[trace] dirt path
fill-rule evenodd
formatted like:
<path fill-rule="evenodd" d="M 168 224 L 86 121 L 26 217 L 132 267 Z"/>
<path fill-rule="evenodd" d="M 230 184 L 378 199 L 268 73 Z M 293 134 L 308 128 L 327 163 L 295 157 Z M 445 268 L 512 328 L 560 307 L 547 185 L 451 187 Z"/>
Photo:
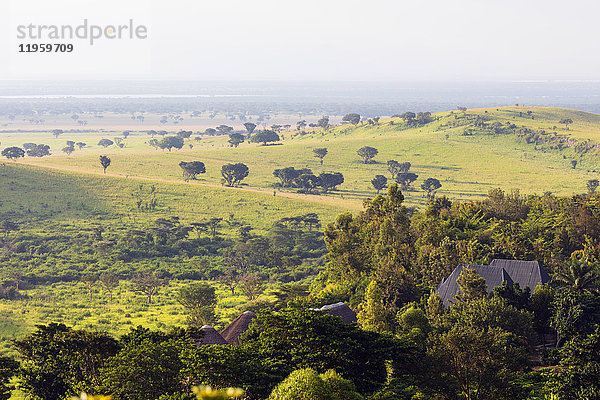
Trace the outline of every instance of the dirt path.
<path fill-rule="evenodd" d="M 302 194 L 290 192 L 270 190 L 253 187 L 230 187 L 209 183 L 205 183 L 194 181 L 187 182 L 183 181 L 135 175 L 128 175 L 111 173 L 109 172 L 105 173 L 95 170 L 87 170 L 74 167 L 58 166 L 45 166 L 35 163 L 24 161 L 18 161 L 16 164 L 26 165 L 34 167 L 82 174 L 104 176 L 125 179 L 133 179 L 154 182 L 158 182 L 183 185 L 193 185 L 237 191 L 241 191 L 265 194 L 278 196 L 297 200 L 337 207 L 341 209 L 356 210 L 362 209 L 362 200 L 358 199 L 342 199 L 335 197 L 316 195 Z"/>

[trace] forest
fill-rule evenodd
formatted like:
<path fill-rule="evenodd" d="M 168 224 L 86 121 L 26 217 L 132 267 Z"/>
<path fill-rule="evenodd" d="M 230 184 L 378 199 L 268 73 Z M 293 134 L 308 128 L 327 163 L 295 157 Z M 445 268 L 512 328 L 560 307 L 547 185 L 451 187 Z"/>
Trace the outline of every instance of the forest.
<path fill-rule="evenodd" d="M 385 193 L 365 203 L 360 214 L 343 213 L 317 231 L 319 220 L 309 215 L 276 222 L 266 237 L 243 236 L 227 245 L 210 237 L 210 223 L 198 239 L 181 242 L 194 227 L 183 227 L 175 221 L 160 221 L 147 235 L 132 241 L 121 240 L 106 256 L 157 257 L 174 252 L 190 258 L 203 251 L 219 254 L 241 271 L 221 273 L 271 275 L 281 288 L 275 302 L 265 302 L 253 308 L 259 315 L 236 345 L 196 345 L 204 333 L 199 327 L 214 320 L 215 292 L 211 284 L 192 283 L 179 289 L 178 298 L 189 314 L 188 327 L 161 331 L 137 327 L 118 337 L 92 329 L 73 329 L 62 323 L 39 324 L 34 332 L 13 343 L 21 364 L 3 357 L 4 393 L 9 390 L 10 377 L 16 373 L 20 389 L 39 399 L 67 398 L 82 392 L 110 395 L 114 399 L 193 399 L 192 386 L 200 385 L 241 388 L 248 399 L 287 399 L 296 390 L 315 390 L 314 398 L 430 399 L 495 399 L 594 398 L 600 391 L 597 380 L 600 308 L 598 259 L 600 246 L 598 194 L 567 197 L 523 195 L 494 189 L 482 202 L 452 202 L 443 196 L 431 200 L 425 211 L 410 213 L 403 203 L 403 195 L 396 184 Z M 539 260 L 552 275 L 552 283 L 530 290 L 504 284 L 488 294 L 483 278 L 465 268 L 458 281 L 462 293 L 450 307 L 444 307 L 434 288 L 457 264 L 486 264 L 493 258 Z M 282 284 L 290 280 L 285 271 L 304 258 L 324 257 L 325 265 L 309 288 Z M 345 324 L 337 317 L 310 309 L 342 300 L 358 312 L 358 323 Z M 4 296 L 19 302 L 18 279 L 3 291 Z M 206 273 L 201 279 L 215 280 L 224 275 Z M 556 338 L 551 347 L 541 338 L 550 336 Z M 5 242 L 14 231 L 4 226 Z M 133 276 L 133 281 L 142 286 L 144 276 Z M 117 271 L 121 279 L 127 278 L 125 271 Z"/>

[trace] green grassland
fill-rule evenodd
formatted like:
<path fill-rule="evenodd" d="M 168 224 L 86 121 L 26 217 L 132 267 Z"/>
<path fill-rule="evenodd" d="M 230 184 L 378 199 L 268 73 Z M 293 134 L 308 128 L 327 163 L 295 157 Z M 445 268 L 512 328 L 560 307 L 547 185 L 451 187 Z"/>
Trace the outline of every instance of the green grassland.
<path fill-rule="evenodd" d="M 152 149 L 146 142 L 151 138 L 141 130 L 132 132 L 122 150 L 113 145 L 107 150 L 95 144 L 102 138 L 112 138 L 121 134 L 118 129 L 86 133 L 65 133 L 55 139 L 50 132 L 25 133 L 4 131 L 0 133 L 2 148 L 27 142 L 44 143 L 51 146 L 54 155 L 38 159 L 27 157 L 16 162 L 4 161 L 0 165 L 0 218 L 17 222 L 27 235 L 74 238 L 83 242 L 95 226 L 102 225 L 107 232 L 123 232 L 130 228 L 142 229 L 158 218 L 179 217 L 187 224 L 216 217 L 251 225 L 258 234 L 264 233 L 280 218 L 315 212 L 325 224 L 342 211 L 359 211 L 363 200 L 376 194 L 370 182 L 376 174 L 388 175 L 386 160 L 408 161 L 419 178 L 406 195 L 408 205 L 422 207 L 427 201 L 419 186 L 427 178 L 438 178 L 443 186 L 437 193 L 458 201 L 480 199 L 492 188 L 520 189 L 522 193 L 541 193 L 549 191 L 561 196 L 585 192 L 587 179 L 598 179 L 600 167 L 596 153 L 577 154 L 571 147 L 560 150 L 528 143 L 514 135 L 464 134 L 463 112 L 434 113 L 435 121 L 408 129 L 400 118 L 381 119 L 377 124 L 344 125 L 324 131 L 284 131 L 281 144 L 268 146 L 244 143 L 237 148 L 228 147 L 227 137 L 202 136 L 199 140 L 189 139 L 182 150 L 170 152 Z M 86 288 L 79 282 L 60 282 L 26 289 L 27 300 L 12 301 L 0 300 L 0 353 L 7 353 L 10 339 L 21 337 L 38 323 L 63 322 L 81 328 L 93 328 L 121 334 L 137 324 L 164 329 L 185 324 L 183 309 L 176 301 L 174 293 L 184 281 L 172 281 L 150 306 L 123 281 L 112 302 L 97 288 L 92 301 L 88 300 Z M 536 130 L 555 131 L 576 140 L 600 142 L 600 116 L 572 110 L 532 107 L 505 107 L 497 109 L 469 109 L 466 114 L 484 116 L 488 122 L 510 123 Z M 346 181 L 330 194 L 307 195 L 274 188 L 273 170 L 289 166 L 312 169 L 314 173 L 333 171 L 343 173 Z M 220 169 L 223 164 L 239 162 L 249 165 L 250 173 L 239 188 L 221 187 Z M 235 307 L 245 302 L 245 298 L 219 287 L 218 326 L 222 326 L 239 312 Z M 207 173 L 188 183 L 183 181 L 179 161 L 204 161 Z M 139 210 L 134 202 L 138 193 L 146 193 L 152 185 L 157 189 L 158 207 L 151 211 Z M 355 152 L 364 145 L 379 149 L 374 163 L 364 165 Z M 89 146 L 68 156 L 60 151 L 67 140 L 87 142 Z M 329 151 L 322 167 L 311 150 L 326 146 Z M 62 261 L 53 259 L 44 266 L 37 265 L 38 271 L 52 273 Z M 100 154 L 110 155 L 112 162 L 105 175 L 97 159 Z M 223 236 L 235 236 L 234 224 L 222 224 Z M 174 259 L 181 269 L 194 268 L 198 260 L 184 262 Z M 567 129 L 557 121 L 569 117 L 574 121 Z M 79 272 L 90 272 L 99 265 L 81 265 Z M 572 168 L 571 160 L 578 160 L 577 168 Z M 108 270 L 114 266 L 101 265 Z"/>
<path fill-rule="evenodd" d="M 342 126 L 326 131 L 310 131 L 303 135 L 293 131 L 281 133 L 284 138 L 282 145 L 266 146 L 244 143 L 238 148 L 227 147 L 226 137 L 202 137 L 200 141 L 189 139 L 192 149 L 186 145 L 182 150 L 169 152 L 153 149 L 146 144 L 149 136 L 141 132 L 134 132 L 127 140 L 127 147 L 103 149 L 95 145 L 66 157 L 57 150 L 68 138 L 63 136 L 44 140 L 54 149 L 54 156 L 38 159 L 27 158 L 22 162 L 39 166 L 91 173 L 101 172 L 97 154 L 108 154 L 113 160 L 108 172 L 115 176 L 172 181 L 182 181 L 179 161 L 199 160 L 206 164 L 207 172 L 195 184 L 220 186 L 220 168 L 224 163 L 243 162 L 249 166 L 250 174 L 244 181 L 244 189 L 270 190 L 277 180 L 272 174 L 274 169 L 290 166 L 311 168 L 314 172 L 335 171 L 344 173 L 345 181 L 331 196 L 351 209 L 356 209 L 362 200 L 375 194 L 370 182 L 376 174 L 388 175 L 386 161 L 392 159 L 412 162 L 412 170 L 420 176 L 413 186 L 417 191 L 407 193 L 407 204 L 421 206 L 427 201 L 419 188 L 422 181 L 430 177 L 439 179 L 443 185 L 438 193 L 460 200 L 477 199 L 496 186 L 505 189 L 519 188 L 524 193 L 541 193 L 550 191 L 561 196 L 584 191 L 586 181 L 597 177 L 596 170 L 600 170 L 596 156 L 580 157 L 569 149 L 550 151 L 518 140 L 512 135 L 485 135 L 463 136 L 463 127 L 448 126 L 459 115 L 460 111 L 434 114 L 438 120 L 417 128 L 405 129 L 400 118 L 385 119 L 374 125 Z M 600 139 L 600 116 L 569 110 L 533 107 L 506 107 L 499 109 L 477 109 L 467 111 L 471 115 L 485 115 L 491 122 L 498 121 L 535 129 L 553 130 L 560 134 L 579 139 Z M 380 151 L 373 164 L 363 164 L 355 152 L 363 146 L 373 146 Z M 326 146 L 329 151 L 322 167 L 313 155 L 312 149 Z M 574 122 L 567 131 L 558 121 L 570 117 Z M 89 134 L 88 142 L 95 143 L 106 134 Z M 571 168 L 570 159 L 578 159 L 580 165 L 575 169 Z M 531 110 L 533 119 L 526 112 Z"/>
<path fill-rule="evenodd" d="M 227 188 L 188 184 L 180 180 L 164 181 L 88 174 L 84 172 L 64 171 L 28 166 L 7 162 L 0 169 L 0 184 L 4 189 L 0 195 L 0 215 L 5 218 L 35 225 L 64 222 L 77 224 L 99 220 L 139 226 L 157 218 L 176 216 L 186 223 L 195 222 L 215 217 L 236 220 L 252 225 L 255 229 L 266 230 L 278 219 L 288 216 L 316 212 L 325 220 L 330 219 L 347 208 L 333 202 L 327 204 L 312 196 L 293 198 L 274 196 L 272 192 L 248 191 Z M 148 193 L 150 186 L 156 186 L 158 207 L 151 212 L 141 210 L 136 207 L 134 195 L 140 191 L 140 185 L 143 193 Z"/>

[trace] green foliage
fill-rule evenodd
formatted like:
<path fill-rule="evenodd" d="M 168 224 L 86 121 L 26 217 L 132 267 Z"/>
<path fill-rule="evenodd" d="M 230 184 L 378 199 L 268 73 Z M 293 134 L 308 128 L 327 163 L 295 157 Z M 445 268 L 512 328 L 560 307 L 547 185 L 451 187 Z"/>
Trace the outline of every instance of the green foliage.
<path fill-rule="evenodd" d="M 170 339 L 163 341 L 155 342 L 148 339 L 128 344 L 117 354 L 107 360 L 105 366 L 100 370 L 101 376 L 100 392 L 110 394 L 114 400 L 139 400 L 156 399 L 164 394 L 179 392 L 189 389 L 189 384 L 184 383 L 182 373 L 184 366 L 179 355 L 183 349 L 195 346 L 187 339 Z"/>
<path fill-rule="evenodd" d="M 158 142 L 158 147 L 162 149 L 167 149 L 170 153 L 173 148 L 178 149 L 178 150 L 182 148 L 184 144 L 184 140 L 182 137 L 178 136 L 166 136 Z"/>
<path fill-rule="evenodd" d="M 30 157 L 42 157 L 50 155 L 50 148 L 48 145 L 44 144 L 36 144 L 35 146 L 28 150 L 27 151 L 27 155 Z"/>
<path fill-rule="evenodd" d="M 281 141 L 279 136 L 275 131 L 271 130 L 261 130 L 261 131 L 254 133 L 250 138 L 250 142 L 255 143 L 262 143 L 265 147 L 268 143 Z"/>
<path fill-rule="evenodd" d="M 380 190 L 384 189 L 386 187 L 387 183 L 387 178 L 383 175 L 376 175 L 374 179 L 371 182 L 373 186 L 377 191 L 377 194 L 379 194 Z"/>
<path fill-rule="evenodd" d="M 103 167 L 103 172 L 106 173 L 106 170 L 111 163 L 111 159 L 108 157 L 104 155 L 101 155 L 99 158 L 101 166 Z"/>
<path fill-rule="evenodd" d="M 117 342 L 111 337 L 104 333 L 71 329 L 63 324 L 52 323 L 48 325 L 37 325 L 37 331 L 20 340 L 16 341 L 15 345 L 20 357 L 24 362 L 18 374 L 21 388 L 37 398 L 50 400 L 87 391 L 99 384 L 101 380 L 100 370 L 105 363 L 106 358 L 116 354 L 119 348 Z"/>
<path fill-rule="evenodd" d="M 359 114 L 355 113 L 348 113 L 350 114 L 346 114 L 342 119 L 343 122 L 347 122 L 353 124 L 353 125 L 357 125 L 360 121 L 361 120 L 361 116 Z"/>
<path fill-rule="evenodd" d="M 361 331 L 354 324 L 346 325 L 337 317 L 329 316 L 317 311 L 293 309 L 284 309 L 276 312 L 261 312 L 240 341 L 245 345 L 257 350 L 265 360 L 270 360 L 272 371 L 280 374 L 281 379 L 296 369 L 309 367 L 319 371 L 334 369 L 340 371 L 344 377 L 353 381 L 361 393 L 372 392 L 382 385 L 386 378 L 385 361 L 405 357 L 413 351 L 410 347 L 372 332 Z"/>
<path fill-rule="evenodd" d="M 8 147 L 2 150 L 2 151 L 1 155 L 13 161 L 19 158 L 21 158 L 25 156 L 25 151 L 18 147 L 13 147 Z"/>
<path fill-rule="evenodd" d="M 377 155 L 379 151 L 375 148 L 370 146 L 364 146 L 357 151 L 357 154 L 362 158 L 364 163 L 367 164 L 374 162 L 371 160 Z"/>
<path fill-rule="evenodd" d="M 363 303 L 359 306 L 358 321 L 363 329 L 376 332 L 381 332 L 392 331 L 388 325 L 388 313 L 385 307 L 381 290 L 375 280 L 372 280 L 368 285 L 365 294 Z"/>
<path fill-rule="evenodd" d="M 106 148 L 114 144 L 114 142 L 113 141 L 109 139 L 103 138 L 98 143 L 98 145 L 103 147 Z"/>
<path fill-rule="evenodd" d="M 457 299 L 461 301 L 466 302 L 483 298 L 487 296 L 487 286 L 484 278 L 477 274 L 473 268 L 463 267 L 463 268 L 457 280 L 460 291 L 456 296 Z"/>
<path fill-rule="evenodd" d="M 240 144 L 244 142 L 246 138 L 243 134 L 237 133 L 231 133 L 230 135 L 229 133 L 229 138 L 228 142 L 232 147 L 236 147 L 237 148 Z M 246 124 L 250 124 L 252 123 L 248 123 Z"/>
<path fill-rule="evenodd" d="M 239 185 L 242 180 L 249 175 L 249 169 L 245 164 L 241 163 L 237 163 L 235 164 L 226 164 L 221 167 L 221 172 L 225 185 L 230 187 L 234 186 Z"/>
<path fill-rule="evenodd" d="M 354 384 L 349 380 L 343 378 L 333 370 L 329 370 L 324 373 L 319 375 L 316 371 L 310 368 L 305 368 L 294 371 L 276 387 L 268 398 L 270 400 L 360 400 L 364 398 L 357 392 Z"/>
<path fill-rule="evenodd" d="M 588 335 L 579 335 L 568 341 L 561 351 L 562 357 L 560 368 L 548 374 L 550 378 L 548 384 L 549 390 L 562 399 L 570 399 L 579 400 L 596 399 L 600 398 L 600 383 L 598 379 L 598 375 L 600 370 L 600 325 L 596 325 L 592 333 Z"/>
<path fill-rule="evenodd" d="M 186 182 L 192 179 L 192 180 L 196 179 L 196 175 L 201 174 L 206 172 L 205 165 L 203 162 L 197 161 L 187 162 L 181 161 L 179 164 L 183 172 L 183 177 Z"/>
<path fill-rule="evenodd" d="M 294 371 L 276 387 L 268 398 L 268 400 L 332 400 L 333 396 L 331 389 L 323 380 L 316 371 L 310 368 L 305 368 Z"/>
<path fill-rule="evenodd" d="M 13 388 L 10 382 L 13 377 L 17 372 L 18 366 L 19 368 L 19 363 L 10 358 L 0 356 L 0 400 L 8 400 L 11 396 L 11 392 Z"/>
<path fill-rule="evenodd" d="M 328 149 L 326 148 L 315 148 L 314 150 L 313 148 L 314 157 L 319 158 L 321 166 L 322 164 L 323 166 L 323 161 L 324 157 L 328 154 Z"/>
<path fill-rule="evenodd" d="M 464 303 L 460 302 L 453 306 L 442 318 L 442 328 L 430 336 L 428 349 L 431 365 L 442 378 L 439 389 L 443 392 L 453 391 L 469 399 L 490 399 L 503 398 L 510 383 L 527 363 L 534 338 L 531 317 L 526 311 L 520 311 L 498 299 L 480 299 Z"/>
<path fill-rule="evenodd" d="M 189 314 L 188 319 L 188 324 L 195 327 L 200 327 L 204 325 L 213 325 L 216 319 L 215 310 L 217 299 L 215 291 L 215 288 L 205 283 L 199 283 L 197 284 L 191 284 L 183 287 L 179 290 L 179 294 L 177 300 L 181 304 L 187 309 Z"/>
<path fill-rule="evenodd" d="M 438 179 L 434 178 L 427 178 L 423 183 L 421 186 L 422 189 L 427 192 L 427 194 L 428 198 L 433 199 L 435 196 L 435 191 L 436 191 L 442 187 L 442 185 Z"/>
<path fill-rule="evenodd" d="M 558 268 L 553 277 L 553 283 L 558 286 L 578 291 L 599 292 L 600 288 L 600 268 L 597 263 L 593 262 L 586 254 L 579 258 L 574 256 L 567 262 Z"/>
<path fill-rule="evenodd" d="M 262 357 L 258 349 L 250 348 L 243 346 L 200 346 L 187 348 L 181 355 L 185 366 L 183 373 L 195 384 L 209 385 L 215 387 L 223 387 L 232 386 L 242 388 L 250 398 L 266 398 L 273 387 L 283 378 L 275 374 L 269 369 L 269 365 Z"/>

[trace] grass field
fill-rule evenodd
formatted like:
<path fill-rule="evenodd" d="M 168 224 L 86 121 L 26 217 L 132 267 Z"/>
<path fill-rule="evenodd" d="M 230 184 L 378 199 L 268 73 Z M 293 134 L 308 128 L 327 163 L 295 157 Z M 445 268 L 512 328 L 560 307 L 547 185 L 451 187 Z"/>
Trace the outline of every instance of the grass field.
<path fill-rule="evenodd" d="M 140 325 L 153 329 L 168 330 L 173 327 L 186 327 L 187 312 L 176 300 L 178 289 L 191 282 L 187 281 L 172 281 L 160 290 L 149 305 L 145 296 L 135 292 L 132 283 L 123 281 L 113 294 L 112 300 L 107 292 L 100 287 L 95 287 L 91 299 L 86 287 L 80 283 L 57 283 L 47 286 L 39 286 L 22 292 L 29 297 L 27 300 L 15 301 L 0 300 L 0 355 L 14 354 L 11 345 L 11 341 L 19 338 L 35 329 L 35 325 L 53 322 L 64 323 L 77 329 L 89 329 L 105 331 L 117 336 L 127 333 L 130 328 Z M 245 303 L 248 299 L 236 291 L 235 296 L 226 288 L 213 283 L 217 290 L 218 302 L 216 311 L 218 320 L 214 325 L 216 329 L 220 330 L 241 313 L 237 307 Z M 262 298 L 269 298 L 268 291 Z"/>
<path fill-rule="evenodd" d="M 370 180 L 377 174 L 388 175 L 386 160 L 409 161 L 419 178 L 413 185 L 416 190 L 406 193 L 407 204 L 422 207 L 427 201 L 419 186 L 428 177 L 438 178 L 443 186 L 437 193 L 458 200 L 481 199 L 491 188 L 520 189 L 522 193 L 541 193 L 550 191 L 560 196 L 585 192 L 587 179 L 598 179 L 600 168 L 597 155 L 577 156 L 572 149 L 548 150 L 520 141 L 513 135 L 484 135 L 464 136 L 462 127 L 446 127 L 459 112 L 436 113 L 437 120 L 419 128 L 400 129 L 401 119 L 383 119 L 376 125 L 340 126 L 327 131 L 283 132 L 282 145 L 266 146 L 244 143 L 238 148 L 227 147 L 227 137 L 203 137 L 186 141 L 184 149 L 171 152 L 155 150 L 145 143 L 151 138 L 141 130 L 132 132 L 122 150 L 113 146 L 105 149 L 95 144 L 102 138 L 113 138 L 121 133 L 116 127 L 89 133 L 65 133 L 57 138 L 44 131 L 28 133 L 5 130 L 0 133 L 2 148 L 27 142 L 45 143 L 51 146 L 53 155 L 39 159 L 27 157 L 16 162 L 4 161 L 0 166 L 0 218 L 18 222 L 28 233 L 77 235 L 99 224 L 116 230 L 128 227 L 142 227 L 159 217 L 177 216 L 187 223 L 218 217 L 251 225 L 257 233 L 264 233 L 280 218 L 316 212 L 325 224 L 342 211 L 360 211 L 364 199 L 375 196 Z M 175 302 L 174 292 L 185 282 L 174 281 L 163 289 L 152 306 L 146 305 L 142 296 L 133 292 L 127 281 L 122 284 L 112 303 L 99 288 L 90 302 L 83 284 L 70 282 L 34 287 L 25 291 L 29 298 L 25 301 L 0 301 L 0 353 L 9 353 L 9 341 L 31 331 L 36 323 L 63 322 L 81 328 L 95 328 L 119 334 L 138 324 L 161 329 L 185 324 L 183 308 Z M 572 110 L 531 107 L 504 107 L 500 109 L 476 109 L 467 111 L 494 120 L 558 133 L 579 140 L 600 141 L 600 116 Z M 288 166 L 310 168 L 316 173 L 331 171 L 344 173 L 345 181 L 336 191 L 325 195 L 308 195 L 272 188 L 276 180 L 272 170 Z M 239 188 L 221 187 L 221 165 L 241 161 L 249 166 L 250 174 Z M 219 327 L 238 314 L 236 307 L 246 300 L 219 287 Z M 183 182 L 178 162 L 193 160 L 205 162 L 207 170 L 197 181 Z M 139 210 L 134 203 L 141 186 L 144 193 L 155 185 L 159 205 L 151 212 Z M 364 164 L 355 152 L 365 145 L 380 150 L 373 164 Z M 60 151 L 67 140 L 87 142 L 89 146 L 68 156 Z M 311 151 L 319 146 L 329 150 L 322 167 Z M 100 154 L 109 154 L 112 162 L 105 175 L 97 159 Z M 557 121 L 569 117 L 574 121 L 567 129 Z M 573 159 L 579 160 L 576 169 L 570 165 Z M 232 235 L 225 224 L 224 235 Z"/>
<path fill-rule="evenodd" d="M 96 144 L 101 137 L 111 137 L 103 133 L 92 133 L 81 136 L 51 138 L 48 133 L 44 142 L 54 148 L 54 155 L 40 159 L 26 158 L 21 163 L 98 175 L 101 171 L 97 155 L 108 154 L 113 161 L 108 171 L 111 176 L 174 182 L 182 181 L 179 161 L 199 160 L 206 164 L 207 173 L 188 186 L 198 185 L 220 186 L 220 168 L 224 163 L 243 162 L 249 166 L 250 174 L 244 181 L 244 189 L 272 191 L 272 186 L 277 180 L 272 174 L 274 169 L 288 166 L 312 168 L 313 172 L 334 171 L 344 173 L 345 181 L 333 195 L 322 196 L 314 201 L 330 204 L 329 198 L 335 197 L 335 203 L 349 209 L 358 209 L 362 200 L 376 194 L 369 181 L 377 174 L 388 175 L 386 161 L 392 159 L 412 162 L 412 170 L 420 177 L 412 186 L 419 191 L 407 193 L 407 204 L 422 206 L 426 200 L 419 188 L 423 180 L 430 177 L 439 179 L 443 185 L 438 193 L 460 200 L 482 198 L 491 188 L 500 187 L 507 190 L 519 187 L 523 193 L 541 193 L 548 191 L 561 195 L 583 192 L 587 180 L 596 178 L 599 168 L 597 157 L 580 158 L 577 169 L 571 168 L 570 161 L 577 156 L 568 149 L 562 151 L 538 151 L 532 145 L 518 141 L 512 136 L 463 136 L 461 128 L 439 128 L 443 123 L 452 119 L 452 113 L 438 113 L 439 120 L 415 129 L 399 130 L 400 119 L 382 120 L 375 126 L 342 126 L 326 132 L 314 132 L 301 136 L 296 133 L 284 132 L 282 145 L 266 146 L 244 143 L 238 148 L 227 147 L 226 137 L 203 137 L 200 141 L 188 140 L 193 147 L 171 152 L 155 150 L 145 143 L 150 137 L 143 132 L 134 132 L 127 140 L 127 147 L 119 149 L 114 146 L 106 150 L 95 145 L 66 157 L 59 150 L 67 140 L 81 140 Z M 484 114 L 492 120 L 507 121 L 534 129 L 552 130 L 579 139 L 600 139 L 600 119 L 597 115 L 569 110 L 531 107 L 506 107 L 501 109 L 481 109 L 469 110 L 470 114 Z M 355 152 L 363 146 L 373 146 L 380 151 L 373 164 L 363 164 Z M 329 151 L 321 167 L 311 150 L 318 147 L 327 147 Z M 563 118 L 574 119 L 568 130 L 557 122 Z M 15 143 L 15 136 L 3 138 L 2 142 L 8 144 Z M 527 111 L 532 111 L 533 119 L 518 114 L 527 115 Z"/>

